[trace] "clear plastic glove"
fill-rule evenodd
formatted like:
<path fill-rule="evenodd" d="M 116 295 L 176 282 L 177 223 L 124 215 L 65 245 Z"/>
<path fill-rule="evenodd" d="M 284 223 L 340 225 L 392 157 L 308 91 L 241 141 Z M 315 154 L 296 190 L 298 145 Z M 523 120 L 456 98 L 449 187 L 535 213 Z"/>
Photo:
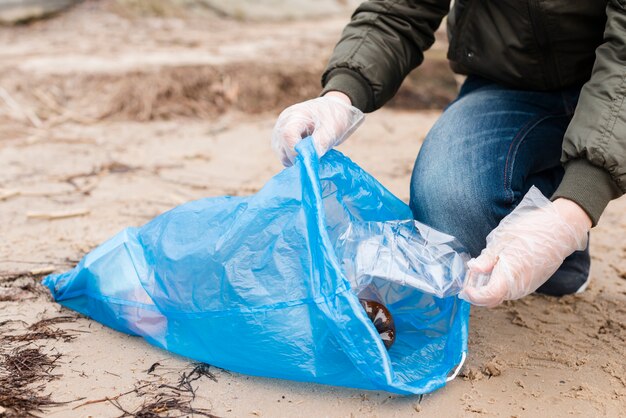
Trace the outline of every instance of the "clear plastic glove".
<path fill-rule="evenodd" d="M 273 130 L 272 137 L 272 146 L 284 165 L 289 167 L 293 164 L 296 155 L 295 146 L 302 139 L 311 135 L 317 152 L 320 157 L 332 148 L 340 144 L 352 134 L 364 119 L 363 113 L 355 107 L 350 105 L 347 96 L 343 99 L 329 93 L 327 95 L 293 105 L 285 109 L 279 116 Z"/>
<path fill-rule="evenodd" d="M 507 300 L 517 299 L 532 293 L 551 277 L 561 265 L 564 259 L 574 251 L 586 248 L 591 221 L 581 208 L 573 202 L 563 199 L 551 202 L 534 186 L 510 215 L 505 217 L 496 228 L 487 236 L 487 245 L 480 256 L 468 263 L 469 272 L 463 289 L 459 296 L 463 299 L 475 305 L 493 307 Z"/>

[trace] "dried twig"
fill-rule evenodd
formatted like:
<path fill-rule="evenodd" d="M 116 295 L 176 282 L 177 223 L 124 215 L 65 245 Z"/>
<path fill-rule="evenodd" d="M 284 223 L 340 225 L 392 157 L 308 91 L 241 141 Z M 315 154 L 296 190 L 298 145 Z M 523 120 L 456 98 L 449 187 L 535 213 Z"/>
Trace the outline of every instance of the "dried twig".
<path fill-rule="evenodd" d="M 14 190 L 10 189 L 8 190 L 4 189 L 6 190 L 0 190 L 0 201 L 9 200 L 7 199 L 18 196 L 22 193 L 18 190 Z"/>
<path fill-rule="evenodd" d="M 73 210 L 54 212 L 29 212 L 25 215 L 30 219 L 34 219 L 55 220 L 88 215 L 91 211 L 88 209 L 77 209 Z"/>
<path fill-rule="evenodd" d="M 53 266 L 43 268 L 33 269 L 26 271 L 0 271 L 0 282 L 9 281 L 13 281 L 22 278 L 40 279 L 45 276 L 56 270 Z"/>
<path fill-rule="evenodd" d="M 57 269 L 53 266 L 47 266 L 41 268 L 33 269 L 29 271 L 29 275 L 33 277 L 40 277 L 52 273 Z"/>

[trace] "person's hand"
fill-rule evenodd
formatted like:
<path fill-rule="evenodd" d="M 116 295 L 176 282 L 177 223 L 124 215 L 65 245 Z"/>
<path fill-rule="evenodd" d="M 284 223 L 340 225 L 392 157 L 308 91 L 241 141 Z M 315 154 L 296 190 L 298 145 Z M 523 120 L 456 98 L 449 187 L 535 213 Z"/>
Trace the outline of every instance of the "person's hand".
<path fill-rule="evenodd" d="M 363 120 L 363 113 L 351 104 L 350 99 L 343 93 L 332 91 L 320 97 L 293 105 L 285 109 L 279 116 L 273 130 L 272 137 L 272 147 L 285 166 L 292 166 L 296 155 L 295 146 L 300 140 L 311 135 L 319 158 L 332 148 L 343 142 L 360 124 Z"/>
<path fill-rule="evenodd" d="M 560 266 L 565 258 L 576 250 L 582 250 L 587 246 L 588 235 L 592 222 L 582 208 L 572 201 L 565 199 L 556 199 L 553 203 L 544 197 L 539 190 L 533 187 L 511 214 L 505 217 L 498 226 L 487 236 L 487 246 L 476 259 L 471 260 L 468 264 L 469 271 L 464 288 L 459 296 L 463 299 L 475 305 L 493 307 L 507 300 L 517 299 L 532 293 L 551 277 Z"/>

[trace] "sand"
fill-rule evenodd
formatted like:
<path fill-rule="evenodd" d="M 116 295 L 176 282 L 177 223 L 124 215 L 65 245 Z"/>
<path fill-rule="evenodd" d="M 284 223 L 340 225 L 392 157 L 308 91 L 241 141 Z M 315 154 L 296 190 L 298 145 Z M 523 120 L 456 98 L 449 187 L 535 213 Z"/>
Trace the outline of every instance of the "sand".
<path fill-rule="evenodd" d="M 0 100 L 0 326 L 2 352 L 26 345 L 58 358 L 36 394 L 50 394 L 52 400 L 67 403 L 46 407 L 41 415 L 56 417 L 116 416 L 158 400 L 171 398 L 178 393 L 185 404 L 221 416 L 321 416 L 338 417 L 473 416 L 524 417 L 547 416 L 623 416 L 626 412 L 626 199 L 615 200 L 592 233 L 592 282 L 585 293 L 559 299 L 536 295 L 492 309 L 472 309 L 469 356 L 459 378 L 424 399 L 246 376 L 213 368 L 192 382 L 196 398 L 178 388 L 180 377 L 194 371 L 194 362 L 153 347 L 140 338 L 124 335 L 81 317 L 45 326 L 49 331 L 30 341 L 7 341 L 5 336 L 33 334 L 27 328 L 42 319 L 76 315 L 52 302 L 39 283 L 42 275 L 71 268 L 85 253 L 126 226 L 139 225 L 180 203 L 207 196 L 252 194 L 282 168 L 268 146 L 275 117 L 286 102 L 314 94 L 314 72 L 321 68 L 345 20 L 345 15 L 316 21 L 292 21 L 285 23 L 245 23 L 215 18 L 127 17 L 106 1 L 88 2 L 58 18 L 24 27 L 0 29 L 0 81 L 0 87 L 15 103 Z M 396 107 L 368 115 L 365 124 L 340 149 L 401 198 L 407 201 L 410 172 L 421 141 L 438 116 L 439 110 L 409 110 Z M 182 92 L 175 101 L 141 96 L 142 89 L 134 90 L 143 104 L 117 112 L 107 112 L 118 91 L 108 91 L 107 81 L 120 89 L 124 80 L 145 80 L 146 74 L 168 70 L 197 74 L 203 66 L 211 74 L 202 79 L 210 85 L 220 79 L 223 103 L 202 104 L 203 97 Z M 251 67 L 260 62 L 258 76 L 277 81 L 307 65 L 311 74 L 285 88 L 260 90 L 257 97 L 240 96 Z M 221 77 L 235 66 L 241 70 L 227 84 Z M 172 77 L 165 88 L 174 90 L 181 84 Z M 280 99 L 270 98 L 274 91 L 284 93 Z M 153 409 L 166 415 L 164 405 Z M 435 46 L 434 57 L 445 45 Z"/>

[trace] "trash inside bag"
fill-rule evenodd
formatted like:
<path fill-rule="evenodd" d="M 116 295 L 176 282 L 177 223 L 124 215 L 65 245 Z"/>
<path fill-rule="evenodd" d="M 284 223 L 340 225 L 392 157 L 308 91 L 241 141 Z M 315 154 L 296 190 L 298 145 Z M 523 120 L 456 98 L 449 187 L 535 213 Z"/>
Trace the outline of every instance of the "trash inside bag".
<path fill-rule="evenodd" d="M 332 150 L 319 160 L 310 138 L 299 143 L 296 163 L 275 176 L 254 196 L 208 198 L 184 204 L 161 215 L 139 228 L 127 228 L 85 256 L 72 271 L 47 277 L 44 282 L 58 302 L 119 331 L 141 336 L 158 347 L 223 368 L 246 374 L 406 394 L 419 394 L 436 390 L 456 375 L 467 353 L 469 305 L 452 294 L 457 289 L 463 255 L 452 239 L 413 222 L 409 207 L 342 154 Z M 368 257 L 377 241 L 368 242 L 367 228 L 388 239 L 394 230 L 409 238 L 408 230 L 419 231 L 425 265 L 420 265 L 407 256 L 395 256 L 395 270 L 385 270 L 383 261 L 369 268 L 339 257 L 339 253 L 352 257 Z M 372 293 L 394 318 L 395 340 L 389 351 L 360 303 L 358 293 Z M 408 251 L 413 236 L 399 246 Z M 350 269 L 350 281 L 341 267 Z M 411 280 L 413 270 L 422 278 Z M 394 252 L 397 245 L 381 251 Z M 352 291 L 350 282 L 361 288 Z"/>
<path fill-rule="evenodd" d="M 458 241 L 452 237 L 412 220 L 371 222 L 351 222 L 344 233 L 339 238 L 335 246 L 344 273 L 350 282 L 352 291 L 360 295 L 371 283 L 374 279 L 384 280 L 404 286 L 409 286 L 427 293 L 443 298 L 459 294 L 463 286 L 466 273 L 466 265 L 470 258 Z"/>

